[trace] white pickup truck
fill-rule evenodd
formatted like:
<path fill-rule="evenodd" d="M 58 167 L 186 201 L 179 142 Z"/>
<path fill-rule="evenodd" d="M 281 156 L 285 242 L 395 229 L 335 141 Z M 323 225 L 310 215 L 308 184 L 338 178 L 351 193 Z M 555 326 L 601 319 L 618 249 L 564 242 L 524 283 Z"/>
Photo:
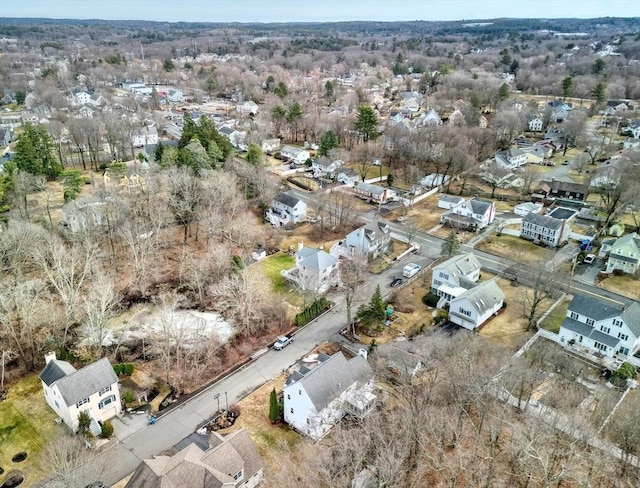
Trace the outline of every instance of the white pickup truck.
<path fill-rule="evenodd" d="M 287 346 L 288 345 L 293 341 L 293 338 L 289 335 L 285 336 L 280 336 L 276 341 L 272 347 L 276 350 L 280 350 Z"/>

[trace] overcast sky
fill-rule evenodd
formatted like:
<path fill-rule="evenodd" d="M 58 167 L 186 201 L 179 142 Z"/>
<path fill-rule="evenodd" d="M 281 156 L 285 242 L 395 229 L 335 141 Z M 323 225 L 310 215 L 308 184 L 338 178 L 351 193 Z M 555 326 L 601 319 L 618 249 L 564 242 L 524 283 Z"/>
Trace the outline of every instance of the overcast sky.
<path fill-rule="evenodd" d="M 233 22 L 301 22 L 367 20 L 393 21 L 398 20 L 448 20 L 487 19 L 500 17 L 519 18 L 558 18 L 633 17 L 640 16 L 640 0 L 403 0 L 180 0 L 0 0 L 0 17 L 23 17 L 178 21 Z"/>

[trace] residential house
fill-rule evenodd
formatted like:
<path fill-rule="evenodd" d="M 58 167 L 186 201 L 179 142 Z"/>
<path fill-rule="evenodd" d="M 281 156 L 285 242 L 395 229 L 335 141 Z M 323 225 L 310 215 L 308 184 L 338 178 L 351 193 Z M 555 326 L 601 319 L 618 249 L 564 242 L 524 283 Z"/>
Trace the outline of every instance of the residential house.
<path fill-rule="evenodd" d="M 94 118 L 95 110 L 86 105 L 82 105 L 73 115 L 74 118 L 85 119 L 90 119 Z"/>
<path fill-rule="evenodd" d="M 407 115 L 411 116 L 419 112 L 423 98 L 421 94 L 415 91 L 410 92 L 408 91 L 402 93 L 403 99 L 403 105 L 402 109 Z"/>
<path fill-rule="evenodd" d="M 431 292 L 436 294 L 441 297 L 442 305 L 449 303 L 454 298 L 459 296 L 467 290 L 475 286 L 480 277 L 481 269 L 480 263 L 476 257 L 472 253 L 456 255 L 434 267 L 432 271 Z"/>
<path fill-rule="evenodd" d="M 218 129 L 219 133 L 226 136 L 229 140 L 233 147 L 242 149 L 246 149 L 245 139 L 246 133 L 242 131 L 239 131 L 232 127 L 226 126 L 228 125 L 223 125 Z"/>
<path fill-rule="evenodd" d="M 426 188 L 432 189 L 436 187 L 436 186 L 440 186 L 446 184 L 449 180 L 451 176 L 446 176 L 442 174 L 438 174 L 432 173 L 422 178 L 419 182 L 420 185 Z"/>
<path fill-rule="evenodd" d="M 484 115 L 480 115 L 479 119 L 478 120 L 478 127 L 484 129 L 488 127 L 488 120 Z"/>
<path fill-rule="evenodd" d="M 634 139 L 636 139 L 640 138 L 640 121 L 636 121 L 621 129 L 621 132 L 630 134 Z"/>
<path fill-rule="evenodd" d="M 527 164 L 543 164 L 545 157 L 548 157 L 549 153 L 549 149 L 538 144 L 534 144 L 520 149 L 525 155 L 525 160 Z"/>
<path fill-rule="evenodd" d="M 564 220 L 545 215 L 539 215 L 535 213 L 529 213 L 523 217 L 521 224 L 520 237 L 537 243 L 541 243 L 551 247 L 557 247 L 567 241 L 571 232 L 570 225 Z"/>
<path fill-rule="evenodd" d="M 611 273 L 617 270 L 630 274 L 636 273 L 640 266 L 640 237 L 636 232 L 622 236 L 611 243 L 608 252 L 608 258 L 605 270 L 606 273 Z"/>
<path fill-rule="evenodd" d="M 514 214 L 521 216 L 525 216 L 531 213 L 538 214 L 542 211 L 544 207 L 542 204 L 538 204 L 531 202 L 524 202 L 514 206 Z"/>
<path fill-rule="evenodd" d="M 558 123 L 562 122 L 567 118 L 569 113 L 573 108 L 571 103 L 566 103 L 559 99 L 557 99 L 551 102 L 548 102 L 547 106 L 550 113 L 550 119 Z"/>
<path fill-rule="evenodd" d="M 396 377 L 403 381 L 410 381 L 426 368 L 422 360 L 418 355 L 395 346 L 391 346 L 383 351 L 380 351 L 380 355 L 385 357 L 387 364 L 387 369 Z"/>
<path fill-rule="evenodd" d="M 449 116 L 448 121 L 448 125 L 457 126 L 462 126 L 466 123 L 464 115 L 459 108 L 456 108 Z"/>
<path fill-rule="evenodd" d="M 272 200 L 271 208 L 267 210 L 265 217 L 272 225 L 279 227 L 289 224 L 293 224 L 301 222 L 305 220 L 307 216 L 307 204 L 301 200 L 289 193 L 278 193 Z"/>
<path fill-rule="evenodd" d="M 393 189 L 363 182 L 360 182 L 355 185 L 354 189 L 356 195 L 364 200 L 375 203 L 384 204 L 393 199 L 396 194 Z"/>
<path fill-rule="evenodd" d="M 629 101 L 621 100 L 611 100 L 606 102 L 606 105 L 604 111 L 605 115 L 613 115 L 623 113 L 629 111 L 633 111 L 634 107 Z"/>
<path fill-rule="evenodd" d="M 332 160 L 327 157 L 323 156 L 313 160 L 311 168 L 316 176 L 333 177 L 342 165 L 342 161 L 338 160 Z"/>
<path fill-rule="evenodd" d="M 261 150 L 265 153 L 273 153 L 279 150 L 281 143 L 280 139 L 279 138 L 275 138 L 273 139 L 266 139 L 262 141 L 261 146 Z"/>
<path fill-rule="evenodd" d="M 378 222 L 364 225 L 347 234 L 346 238 L 333 245 L 330 251 L 332 255 L 340 257 L 342 256 L 349 257 L 357 256 L 364 259 L 371 261 L 382 255 L 388 251 L 391 244 L 391 235 L 389 227 L 385 222 Z"/>
<path fill-rule="evenodd" d="M 68 361 L 57 360 L 55 353 L 48 353 L 45 357 L 46 364 L 43 370 L 39 374 L 47 403 L 70 429 L 76 432 L 78 428 L 78 417 L 81 412 L 87 412 L 91 420 L 90 431 L 97 436 L 101 431 L 100 424 L 120 414 L 122 410 L 118 380 L 113 368 L 108 359 L 103 358 L 77 371 Z"/>
<path fill-rule="evenodd" d="M 534 191 L 532 198 L 536 199 L 547 199 L 564 198 L 580 200 L 585 200 L 588 195 L 588 186 L 586 185 L 572 182 L 554 180 L 550 181 L 541 181 L 538 186 Z"/>
<path fill-rule="evenodd" d="M 301 289 L 314 291 L 318 293 L 324 293 L 329 287 L 340 285 L 339 258 L 329 254 L 322 250 L 306 247 L 302 247 L 301 243 L 296 255 L 296 263 L 295 267 L 289 270 L 282 270 L 281 275 L 287 279 L 297 284 Z"/>
<path fill-rule="evenodd" d="M 133 147 L 142 147 L 147 145 L 151 145 L 158 144 L 158 132 L 156 126 L 145 126 L 135 130 L 132 134 L 131 139 Z"/>
<path fill-rule="evenodd" d="M 90 98 L 88 103 L 93 106 L 98 107 L 100 107 L 106 104 L 106 101 L 103 96 L 98 93 L 93 93 Z"/>
<path fill-rule="evenodd" d="M 184 95 L 182 91 L 177 89 L 169 89 L 167 93 L 167 97 L 170 102 L 177 103 L 183 102 L 184 98 Z"/>
<path fill-rule="evenodd" d="M 338 182 L 342 184 L 350 187 L 354 187 L 360 180 L 359 174 L 355 170 L 348 168 L 344 168 L 339 169 L 337 173 L 337 178 Z"/>
<path fill-rule="evenodd" d="M 594 354 L 599 354 L 609 357 L 621 356 L 623 358 L 633 355 L 640 348 L 640 303 L 633 301 L 624 305 L 619 305 L 615 302 L 603 302 L 593 297 L 587 297 L 579 294 L 575 294 L 567 310 L 566 316 L 560 327 L 559 334 L 561 344 L 587 349 Z"/>
<path fill-rule="evenodd" d="M 451 195 L 443 194 L 439 196 L 438 204 L 438 208 L 448 209 L 452 209 L 460 204 L 465 201 L 465 198 L 460 196 Z"/>
<path fill-rule="evenodd" d="M 39 118 L 37 114 L 31 111 L 23 110 L 21 114 L 21 118 L 22 124 L 30 124 L 34 125 L 39 123 Z"/>
<path fill-rule="evenodd" d="M 304 165 L 309 158 L 310 160 L 310 153 L 306 149 L 285 145 L 281 151 L 281 155 L 284 160 L 288 160 L 298 165 Z"/>
<path fill-rule="evenodd" d="M 515 148 L 512 148 L 500 151 L 495 154 L 494 158 L 497 164 L 501 167 L 508 169 L 514 169 L 522 166 L 526 164 L 527 160 L 526 154 L 520 149 Z"/>
<path fill-rule="evenodd" d="M 85 105 L 89 103 L 91 99 L 91 94 L 88 90 L 79 89 L 77 90 L 72 90 L 72 104 L 79 105 Z"/>
<path fill-rule="evenodd" d="M 7 147 L 12 141 L 12 133 L 11 129 L 2 127 L 0 127 L 0 148 Z"/>
<path fill-rule="evenodd" d="M 482 229 L 494 222 L 496 214 L 496 209 L 495 202 L 477 197 L 471 199 L 463 202 L 457 206 L 446 212 L 441 217 L 441 223 L 452 227 L 461 228 L 472 230 Z"/>
<path fill-rule="evenodd" d="M 254 101 L 250 100 L 236 106 L 236 110 L 238 113 L 253 116 L 259 113 L 259 107 Z"/>
<path fill-rule="evenodd" d="M 528 122 L 528 127 L 529 131 L 534 132 L 542 132 L 544 126 L 544 122 L 542 118 L 538 116 L 533 116 L 535 117 L 530 118 Z"/>
<path fill-rule="evenodd" d="M 199 435 L 198 443 L 191 442 L 173 455 L 157 455 L 150 459 L 143 460 L 125 486 L 125 488 L 148 488 L 152 487 L 165 488 L 254 488 L 264 483 L 264 463 L 246 430 L 241 429 L 224 436 L 214 432 L 207 437 Z"/>
<path fill-rule="evenodd" d="M 0 126 L 9 129 L 14 129 L 22 125 L 22 116 L 21 112 L 11 111 L 2 111 L 0 114 Z"/>
<path fill-rule="evenodd" d="M 449 320 L 454 323 L 469 330 L 475 330 L 482 326 L 491 316 L 496 315 L 499 310 L 503 307 L 505 295 L 494 280 L 490 280 L 485 282 L 480 283 L 464 292 L 451 300 L 449 310 Z"/>
<path fill-rule="evenodd" d="M 565 139 L 565 135 L 564 130 L 554 127 L 549 127 L 544 133 L 542 137 L 544 141 L 549 141 L 557 147 L 559 147 L 563 144 Z"/>
<path fill-rule="evenodd" d="M 286 380 L 283 393 L 284 409 L 284 419 L 291 427 L 315 440 L 319 440 L 329 432 L 331 428 L 347 414 L 362 418 L 375 407 L 376 397 L 373 393 L 373 371 L 365 358 L 359 355 L 349 360 L 345 358 L 341 351 L 331 356 L 320 353 L 316 356 L 317 362 L 316 366 L 303 365 L 299 370 L 292 373 Z"/>
<path fill-rule="evenodd" d="M 62 208 L 63 218 L 60 224 L 71 232 L 75 233 L 93 228 L 106 226 L 107 222 L 107 218 L 105 210 L 107 203 L 111 203 L 117 214 L 118 219 L 122 218 L 124 211 L 124 207 L 115 200 L 109 200 L 98 197 L 84 197 L 65 203 Z"/>
<path fill-rule="evenodd" d="M 438 113 L 433 109 L 430 109 L 424 114 L 418 117 L 415 122 L 415 126 L 418 127 L 441 125 L 444 123 Z"/>
<path fill-rule="evenodd" d="M 497 187 L 505 189 L 520 189 L 524 187 L 525 181 L 523 177 L 519 175 L 513 173 L 509 173 L 497 180 Z"/>

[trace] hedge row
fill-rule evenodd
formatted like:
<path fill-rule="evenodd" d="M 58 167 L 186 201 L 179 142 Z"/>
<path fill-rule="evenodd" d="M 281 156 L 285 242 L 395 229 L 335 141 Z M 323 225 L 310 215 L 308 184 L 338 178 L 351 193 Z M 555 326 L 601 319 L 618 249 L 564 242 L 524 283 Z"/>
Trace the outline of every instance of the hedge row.
<path fill-rule="evenodd" d="M 131 376 L 134 371 L 135 368 L 133 364 L 129 363 L 118 363 L 113 365 L 113 366 L 114 371 L 119 378 L 120 375 Z"/>
<path fill-rule="evenodd" d="M 330 307 L 330 302 L 326 298 L 322 297 L 311 304 L 311 305 L 295 316 L 295 325 L 300 326 L 304 325 L 317 317 L 322 313 L 328 308 Z"/>

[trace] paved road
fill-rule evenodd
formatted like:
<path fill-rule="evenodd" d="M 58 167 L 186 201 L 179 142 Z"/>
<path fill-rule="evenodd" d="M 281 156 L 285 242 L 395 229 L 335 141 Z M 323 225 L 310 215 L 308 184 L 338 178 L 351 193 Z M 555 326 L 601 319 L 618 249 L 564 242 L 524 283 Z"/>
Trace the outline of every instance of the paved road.
<path fill-rule="evenodd" d="M 126 416 L 123 420 L 129 423 L 129 427 L 121 429 L 119 441 L 116 445 L 98 456 L 95 462 L 98 466 L 102 463 L 108 467 L 101 480 L 108 484 L 113 484 L 134 471 L 141 461 L 171 447 L 192 433 L 218 410 L 218 401 L 213 397 L 219 393 L 220 407 L 235 403 L 257 388 L 293 365 L 317 345 L 328 340 L 339 342 L 345 340 L 339 333 L 346 323 L 346 308 L 343 301 L 338 301 L 332 310 L 309 325 L 296 334 L 293 343 L 281 351 L 271 350 L 246 366 L 159 418 L 154 426 L 147 426 L 145 416 Z M 360 304 L 369 300 L 375 288 L 379 284 L 384 295 L 391 291 L 389 284 L 394 275 L 400 275 L 402 267 L 409 260 L 425 267 L 433 261 L 426 257 L 414 254 L 394 264 L 382 274 L 374 276 L 360 289 L 354 301 L 354 312 Z M 115 421 L 117 431 L 119 422 Z M 141 417 L 144 421 L 141 426 Z"/>

